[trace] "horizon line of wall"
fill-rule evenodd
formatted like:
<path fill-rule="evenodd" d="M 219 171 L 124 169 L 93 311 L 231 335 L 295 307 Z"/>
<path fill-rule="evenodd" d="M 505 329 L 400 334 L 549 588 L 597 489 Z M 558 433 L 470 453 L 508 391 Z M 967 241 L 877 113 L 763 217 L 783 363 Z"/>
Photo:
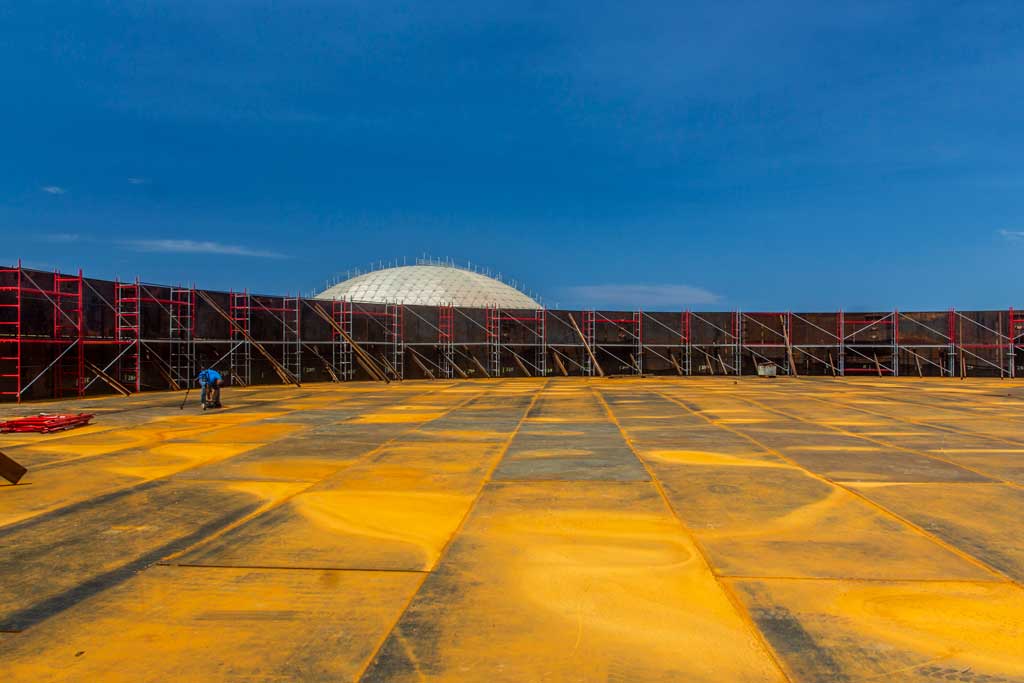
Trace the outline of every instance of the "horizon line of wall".
<path fill-rule="evenodd" d="M 521 376 L 670 375 L 746 375 L 758 373 L 758 366 L 773 366 L 779 374 L 966 377 L 1024 377 L 1024 313 L 1010 309 L 980 311 L 766 312 L 718 311 L 506 310 L 384 304 L 252 294 L 246 290 L 223 292 L 84 277 L 17 267 L 0 268 L 0 399 L 9 401 L 184 388 L 202 367 L 218 367 L 234 385 L 292 382 L 370 380 L 382 374 L 391 380 Z"/>

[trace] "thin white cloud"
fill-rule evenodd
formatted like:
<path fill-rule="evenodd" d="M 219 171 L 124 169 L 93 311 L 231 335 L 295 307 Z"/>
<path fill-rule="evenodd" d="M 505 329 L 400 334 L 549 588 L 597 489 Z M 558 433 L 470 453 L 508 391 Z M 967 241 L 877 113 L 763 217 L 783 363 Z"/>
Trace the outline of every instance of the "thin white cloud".
<path fill-rule="evenodd" d="M 51 185 L 40 188 L 42 191 L 52 195 L 62 195 L 66 193 L 66 189 L 59 186 Z"/>
<path fill-rule="evenodd" d="M 74 233 L 49 233 L 41 235 L 41 238 L 45 241 L 51 243 L 67 243 L 76 242 L 81 239 L 81 235 Z"/>
<path fill-rule="evenodd" d="M 129 184 L 136 185 L 144 185 L 149 183 L 149 180 L 145 178 L 133 177 L 129 177 L 127 180 Z"/>
<path fill-rule="evenodd" d="M 239 245 L 232 245 L 209 241 L 160 239 L 151 240 L 134 240 L 120 242 L 123 246 L 136 251 L 151 252 L 209 254 L 269 258 L 288 258 L 284 254 L 251 248 Z"/>
<path fill-rule="evenodd" d="M 690 305 L 714 304 L 722 300 L 721 296 L 703 288 L 678 284 L 603 284 L 569 287 L 565 293 L 567 298 L 579 304 L 599 306 L 638 308 L 668 307 L 677 308 Z"/>
<path fill-rule="evenodd" d="M 1019 240 L 1024 239 L 1024 231 L 1013 231 L 1004 229 L 999 231 L 999 234 L 1003 237 L 1007 239 L 1014 240 Z"/>

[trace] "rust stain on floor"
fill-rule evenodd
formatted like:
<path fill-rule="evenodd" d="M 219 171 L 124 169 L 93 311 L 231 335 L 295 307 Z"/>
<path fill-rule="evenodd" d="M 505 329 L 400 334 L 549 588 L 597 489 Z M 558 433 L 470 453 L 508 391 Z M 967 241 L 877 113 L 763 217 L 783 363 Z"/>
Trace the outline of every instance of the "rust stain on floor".
<path fill-rule="evenodd" d="M 1024 416 L 1024 404 L 999 380 L 936 381 L 848 379 L 618 378 L 416 382 L 226 390 L 224 412 L 179 411 L 180 393 L 49 403 L 97 413 L 95 426 L 56 435 L 0 435 L 0 449 L 30 468 L 21 485 L 0 487 L 0 670 L 5 681 L 736 681 L 1024 682 Z M 36 406 L 11 407 L 0 416 L 37 413 Z"/>

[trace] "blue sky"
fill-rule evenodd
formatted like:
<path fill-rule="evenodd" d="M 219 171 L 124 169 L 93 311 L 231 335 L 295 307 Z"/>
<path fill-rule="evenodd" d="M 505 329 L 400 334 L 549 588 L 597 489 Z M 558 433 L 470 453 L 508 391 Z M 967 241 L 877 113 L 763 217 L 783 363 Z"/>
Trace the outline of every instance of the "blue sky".
<path fill-rule="evenodd" d="M 340 272 L 375 261 L 431 254 L 486 265 L 542 293 L 547 304 L 710 309 L 1024 307 L 1020 273 L 1024 257 L 1024 8 L 1020 2 L 422 2 L 62 1 L 0 4 L 0 259 L 45 268 L 84 268 L 87 275 L 276 292 L 308 292 Z"/>

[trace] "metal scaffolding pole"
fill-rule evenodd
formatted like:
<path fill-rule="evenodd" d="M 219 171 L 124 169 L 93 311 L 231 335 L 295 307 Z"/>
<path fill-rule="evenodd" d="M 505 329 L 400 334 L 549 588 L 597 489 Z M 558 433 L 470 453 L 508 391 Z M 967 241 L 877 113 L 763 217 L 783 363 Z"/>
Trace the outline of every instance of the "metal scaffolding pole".
<path fill-rule="evenodd" d="M 229 291 L 229 316 L 235 324 L 230 331 L 230 340 L 233 346 L 229 355 L 229 363 L 232 385 L 247 386 L 251 384 L 251 351 L 249 339 L 251 335 L 251 298 L 247 289 L 240 292 Z"/>
<path fill-rule="evenodd" d="M 332 339 L 332 364 L 338 376 L 345 382 L 354 379 L 353 349 L 345 337 L 352 338 L 353 314 L 351 301 L 342 300 L 332 300 L 331 316 L 335 324 L 331 331 Z"/>
<path fill-rule="evenodd" d="M 0 397 L 9 396 L 20 403 L 22 391 L 22 266 L 20 258 L 16 267 L 0 269 L 0 295 L 4 295 L 0 302 Z M 4 284 L 12 281 L 12 284 Z"/>
<path fill-rule="evenodd" d="M 115 282 L 115 296 L 116 318 L 115 335 L 118 342 L 130 348 L 123 356 L 117 367 L 117 380 L 120 384 L 138 393 L 141 389 L 141 313 L 139 281 L 137 277 L 134 282 L 128 283 Z"/>
<path fill-rule="evenodd" d="M 181 389 L 190 386 L 197 374 L 194 333 L 196 328 L 196 300 L 194 288 L 185 288 L 177 287 L 170 290 L 171 302 L 169 309 L 169 364 L 171 380 Z"/>
<path fill-rule="evenodd" d="M 404 313 L 402 304 L 386 304 L 386 313 L 389 325 L 387 332 L 387 340 L 390 353 L 389 363 L 395 379 L 400 380 L 404 379 L 404 359 L 405 355 L 404 336 Z"/>
<path fill-rule="evenodd" d="M 444 378 L 453 378 L 456 368 L 454 334 L 454 307 L 449 304 L 443 304 L 438 307 L 438 345 L 441 357 L 441 373 Z"/>

